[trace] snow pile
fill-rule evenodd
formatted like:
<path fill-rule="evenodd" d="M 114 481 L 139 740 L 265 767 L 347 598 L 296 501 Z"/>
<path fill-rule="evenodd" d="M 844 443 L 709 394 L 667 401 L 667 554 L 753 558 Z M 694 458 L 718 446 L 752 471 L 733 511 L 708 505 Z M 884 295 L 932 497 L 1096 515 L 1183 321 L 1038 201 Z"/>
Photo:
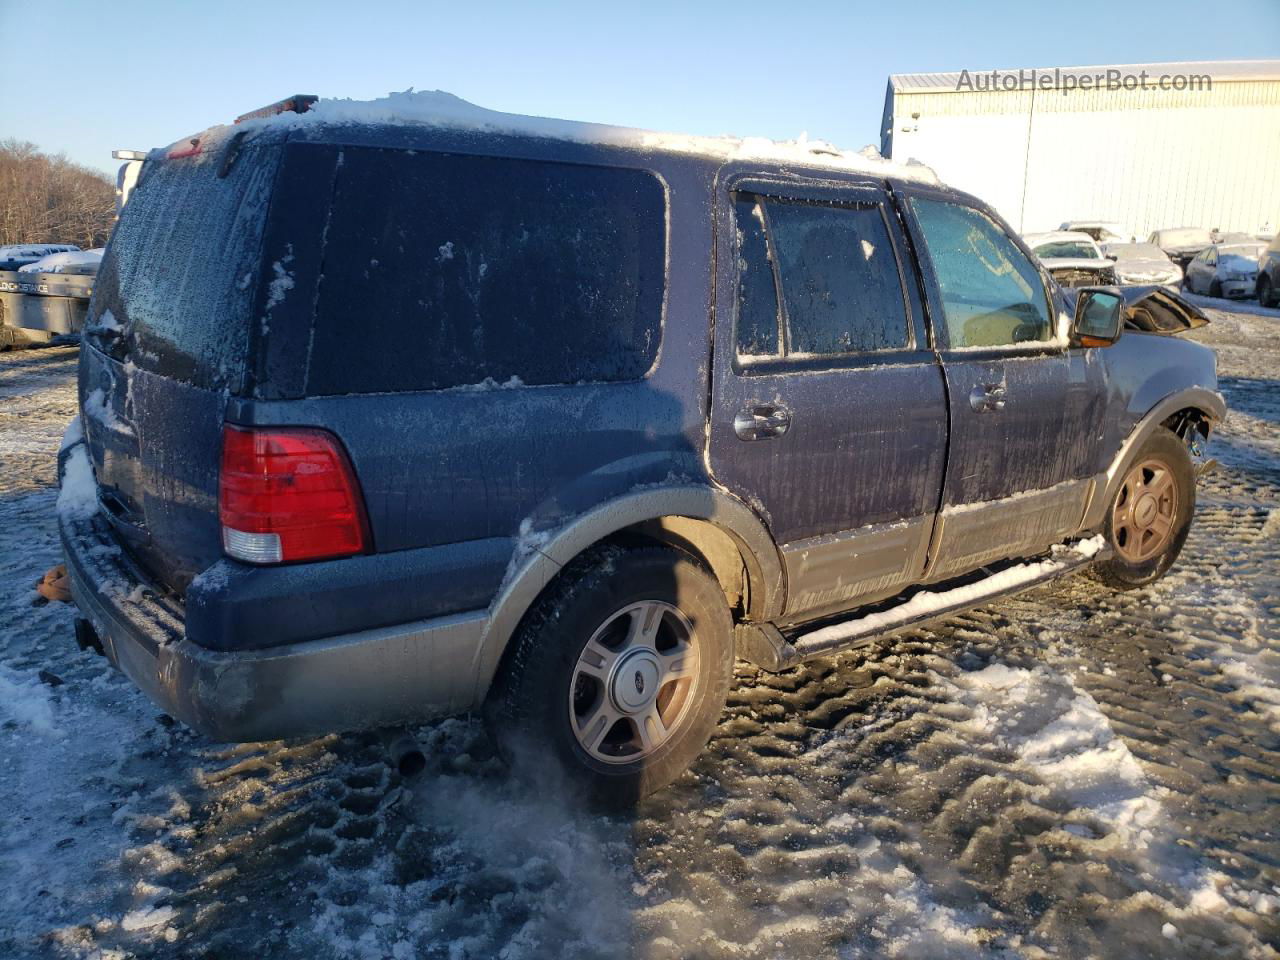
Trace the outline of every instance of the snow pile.
<path fill-rule="evenodd" d="M 913 160 L 903 164 L 882 159 L 873 146 L 857 151 L 842 150 L 823 140 L 810 140 L 805 134 L 790 142 L 732 136 L 710 137 L 649 131 L 609 125 L 506 113 L 483 108 L 444 91 L 415 91 L 411 89 L 374 100 L 321 99 L 304 114 L 284 113 L 273 117 L 246 121 L 238 129 L 282 124 L 301 127 L 330 124 L 416 124 L 455 130 L 518 135 L 666 152 L 696 154 L 724 160 L 759 160 L 800 164 L 933 183 L 939 182 L 931 169 Z M 210 131 L 217 139 L 220 130 Z"/>
<path fill-rule="evenodd" d="M 89 250 L 54 253 L 18 268 L 20 273 L 47 273 L 96 274 L 103 255 L 103 247 Z"/>
<path fill-rule="evenodd" d="M 114 408 L 107 400 L 103 389 L 97 387 L 85 397 L 83 408 L 86 413 L 113 432 L 128 435 L 133 435 L 133 429 L 129 424 L 116 415 Z"/>
<path fill-rule="evenodd" d="M 59 448 L 58 452 L 61 453 L 84 440 L 84 436 L 81 418 L 77 414 L 68 424 L 64 432 Z"/>
<path fill-rule="evenodd" d="M 994 663 L 983 669 L 958 675 L 945 683 L 952 689 L 955 700 L 968 706 L 973 715 L 960 726 L 968 732 L 1009 749 L 1043 783 L 1041 804 L 1067 808 L 1068 832 L 1091 839 L 1104 832 L 1134 850 L 1150 846 L 1162 819 L 1161 790 L 1150 786 L 1141 767 L 1091 696 L 1076 689 L 1070 680 L 1041 666 L 1030 670 Z"/>
<path fill-rule="evenodd" d="M 86 330 L 92 332 L 96 331 L 122 333 L 124 332 L 124 328 L 114 316 L 109 309 L 104 309 L 101 314 L 90 320 L 86 326 Z"/>
<path fill-rule="evenodd" d="M 66 521 L 89 519 L 96 514 L 98 509 L 97 486 L 93 468 L 84 444 L 80 443 L 71 447 L 67 458 L 60 491 L 57 500 L 57 513 Z"/>
<path fill-rule="evenodd" d="M 35 678 L 24 678 L 0 664 L 0 717 L 26 727 L 42 735 L 51 735 L 56 733 L 52 708 L 45 687 Z"/>

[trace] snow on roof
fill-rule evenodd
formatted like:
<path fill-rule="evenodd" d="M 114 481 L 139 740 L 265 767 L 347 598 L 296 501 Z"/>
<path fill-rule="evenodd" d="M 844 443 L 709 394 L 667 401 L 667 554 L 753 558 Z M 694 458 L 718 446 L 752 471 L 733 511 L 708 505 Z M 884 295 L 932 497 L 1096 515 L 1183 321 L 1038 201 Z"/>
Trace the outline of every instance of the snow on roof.
<path fill-rule="evenodd" d="M 1058 67 L 1021 68 L 1022 74 L 1052 75 L 1057 71 L 1060 76 L 1076 78 L 1086 76 L 1093 77 L 1111 70 L 1136 75 L 1145 70 L 1151 75 L 1206 75 L 1216 82 L 1280 81 L 1280 60 L 1240 60 L 1236 61 L 1198 61 Z M 961 91 L 958 86 L 962 75 L 960 71 L 931 73 L 906 73 L 889 75 L 889 86 L 892 91 L 908 93 L 972 92 L 967 88 Z M 1019 68 L 995 70 L 1000 75 L 1019 75 Z M 992 74 L 991 70 L 968 70 L 970 77 Z M 1026 88 L 1031 88 L 1029 79 Z"/>
<path fill-rule="evenodd" d="M 269 118 L 244 121 L 237 129 L 285 125 L 300 127 L 330 124 L 416 124 L 456 130 L 519 135 L 647 150 L 701 155 L 725 161 L 750 160 L 789 163 L 933 183 L 939 180 L 930 168 L 916 161 L 900 163 L 884 159 L 872 145 L 857 151 L 842 150 L 823 140 L 810 139 L 804 134 L 792 141 L 775 141 L 764 138 L 726 136 L 710 137 L 653 131 L 602 124 L 514 114 L 485 109 L 444 91 L 415 91 L 411 89 L 374 100 L 321 99 L 305 113 L 283 113 Z"/>

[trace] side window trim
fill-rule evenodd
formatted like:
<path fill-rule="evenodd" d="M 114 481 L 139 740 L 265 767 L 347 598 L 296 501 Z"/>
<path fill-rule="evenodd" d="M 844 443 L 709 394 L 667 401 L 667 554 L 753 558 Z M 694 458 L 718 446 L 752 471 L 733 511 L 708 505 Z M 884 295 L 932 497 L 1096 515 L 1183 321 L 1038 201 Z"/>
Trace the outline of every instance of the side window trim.
<path fill-rule="evenodd" d="M 736 216 L 736 201 L 749 197 L 757 201 L 764 223 L 764 233 L 773 272 L 779 328 L 779 354 L 754 357 L 735 354 L 733 366 L 735 373 L 799 371 L 852 367 L 899 362 L 919 362 L 919 353 L 932 350 L 927 342 L 922 344 L 918 331 L 920 308 L 910 295 L 907 284 L 919 280 L 914 266 L 909 237 L 905 236 L 900 219 L 896 228 L 889 212 L 898 213 L 893 195 L 882 183 L 849 183 L 838 181 L 783 182 L 746 174 L 732 179 L 722 187 L 730 217 Z M 877 350 L 863 350 L 826 354 L 815 364 L 815 358 L 790 355 L 790 327 L 782 276 L 767 204 L 765 200 L 840 208 L 875 207 L 878 211 L 893 254 L 906 324 L 904 346 Z M 735 346 L 740 303 L 734 297 L 733 338 Z"/>
<path fill-rule="evenodd" d="M 1019 237 L 1011 231 L 999 216 L 965 199 L 931 187 L 892 180 L 891 185 L 896 205 L 914 249 L 915 261 L 925 294 L 925 310 L 932 349 L 938 354 L 961 353 L 966 356 L 988 354 L 1024 356 L 1039 353 L 1066 353 L 1067 343 L 1058 334 L 1058 303 L 1053 294 L 1051 279 L 1037 258 L 1027 250 Z M 934 267 L 927 240 L 911 203 L 912 198 L 949 203 L 974 212 L 992 223 L 1034 267 L 1039 278 L 1046 309 L 1054 328 L 1050 340 L 964 348 L 951 347 L 941 287 Z"/>
<path fill-rule="evenodd" d="M 746 194 L 752 197 L 761 218 L 765 244 L 774 281 L 774 291 L 777 307 L 775 316 L 778 327 L 778 354 L 771 359 L 785 359 L 789 353 L 790 326 L 778 253 L 768 207 L 763 201 L 765 197 L 761 194 Z M 743 192 L 735 191 L 735 196 L 741 196 Z"/>

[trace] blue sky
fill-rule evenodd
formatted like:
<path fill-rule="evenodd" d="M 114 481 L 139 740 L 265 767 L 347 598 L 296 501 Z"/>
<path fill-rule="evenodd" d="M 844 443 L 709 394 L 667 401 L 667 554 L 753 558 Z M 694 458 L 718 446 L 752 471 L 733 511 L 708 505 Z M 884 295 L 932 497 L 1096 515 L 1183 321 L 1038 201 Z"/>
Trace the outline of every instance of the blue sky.
<path fill-rule="evenodd" d="M 481 0 L 466 2 L 202 2 L 131 0 L 45 3 L 0 0 L 0 35 L 7 37 L 0 67 L 0 137 L 16 137 L 109 171 L 111 149 L 157 146 L 295 92 L 364 99 L 407 88 L 444 90 L 499 110 L 706 134 L 729 133 L 787 138 L 806 132 L 852 148 L 875 142 L 889 73 L 1205 59 L 1280 58 L 1280 0 L 1123 2 L 1083 0 L 964 3 L 952 0 L 804 3 L 537 2 L 519 4 Z"/>

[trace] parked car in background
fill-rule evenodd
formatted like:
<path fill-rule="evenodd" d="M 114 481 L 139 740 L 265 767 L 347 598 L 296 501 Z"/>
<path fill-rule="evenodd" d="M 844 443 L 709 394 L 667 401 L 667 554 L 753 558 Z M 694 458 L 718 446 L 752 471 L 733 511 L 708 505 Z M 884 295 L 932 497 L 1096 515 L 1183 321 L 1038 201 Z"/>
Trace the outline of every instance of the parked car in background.
<path fill-rule="evenodd" d="M 1094 220 L 1066 221 L 1059 226 L 1059 231 L 1085 233 L 1099 243 L 1122 242 L 1132 242 L 1136 236 L 1131 230 L 1117 222 Z"/>
<path fill-rule="evenodd" d="M 1183 272 L 1158 246 L 1148 243 L 1127 243 L 1107 243 L 1102 245 L 1102 254 L 1114 263 L 1117 282 L 1123 285 L 1136 285 L 1159 284 L 1175 291 L 1180 288 Z"/>
<path fill-rule="evenodd" d="M 1118 282 L 1113 263 L 1103 255 L 1096 242 L 1088 234 L 1077 232 L 1057 231 L 1048 233 L 1027 235 L 1023 239 L 1055 280 L 1065 287 L 1071 288 L 1095 285 L 1110 285 Z"/>
<path fill-rule="evenodd" d="M 56 244 L 36 243 L 34 244 L 16 244 L 0 246 L 0 271 L 14 271 L 28 264 L 55 253 L 80 251 L 79 246 L 68 244 Z"/>
<path fill-rule="evenodd" d="M 23 274 L 34 273 L 65 274 L 69 275 L 92 276 L 96 274 L 103 255 L 103 248 L 53 253 L 18 268 L 18 272 Z"/>
<path fill-rule="evenodd" d="M 1157 246 L 1175 263 L 1185 271 L 1187 264 L 1198 254 L 1214 242 L 1210 231 L 1200 228 L 1181 227 L 1183 228 L 1169 228 L 1153 231 L 1147 241 Z"/>
<path fill-rule="evenodd" d="M 804 146 L 678 137 L 494 113 L 439 93 L 398 98 L 213 129 L 153 155 L 109 242 L 79 360 L 80 414 L 61 447 L 57 515 L 82 642 L 100 648 L 170 715 L 219 740 L 257 740 L 414 722 L 442 714 L 483 711 L 500 751 L 531 769 L 556 765 L 589 794 L 622 805 L 673 780 L 697 755 L 720 719 L 738 656 L 776 671 L 1091 565 L 1117 589 L 1151 584 L 1174 564 L 1193 522 L 1196 476 L 1191 450 L 1226 414 L 1208 347 L 1121 324 L 1185 330 L 1165 290 L 1061 289 L 991 207 L 912 168 Z"/>
<path fill-rule="evenodd" d="M 1204 250 L 1191 260 L 1185 271 L 1184 284 L 1187 290 L 1194 293 L 1203 293 L 1213 297 L 1238 299 L 1249 298 L 1255 295 L 1259 268 L 1259 258 L 1266 248 L 1261 242 L 1253 241 L 1248 243 L 1215 244 Z"/>
<path fill-rule="evenodd" d="M 1280 233 L 1272 238 L 1259 259 L 1256 287 L 1256 294 L 1261 305 L 1267 307 L 1280 305 Z"/>

